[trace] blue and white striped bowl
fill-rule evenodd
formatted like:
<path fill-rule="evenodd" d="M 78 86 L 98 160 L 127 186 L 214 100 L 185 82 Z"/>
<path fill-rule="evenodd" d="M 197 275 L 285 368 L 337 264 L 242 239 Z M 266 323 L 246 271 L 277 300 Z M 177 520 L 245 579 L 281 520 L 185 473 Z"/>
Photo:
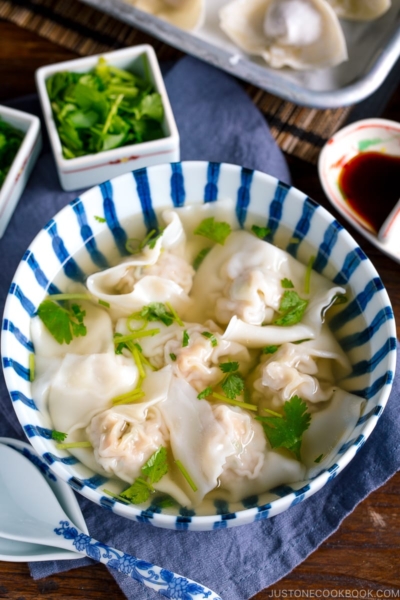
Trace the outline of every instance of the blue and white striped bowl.
<path fill-rule="evenodd" d="M 91 189 L 60 211 L 39 233 L 26 252 L 12 282 L 5 309 L 2 336 L 2 353 L 5 378 L 16 414 L 30 442 L 55 474 L 92 501 L 122 516 L 159 527 L 186 530 L 210 530 L 240 525 L 271 517 L 306 499 L 320 489 L 349 463 L 373 430 L 389 396 L 395 369 L 396 337 L 393 314 L 388 296 L 374 267 L 346 230 L 324 209 L 301 192 L 265 174 L 231 165 L 202 162 L 188 162 L 155 166 L 128 173 Z M 351 390 L 366 400 L 364 411 L 347 443 L 343 445 L 331 465 L 312 479 L 292 486 L 282 486 L 270 492 L 239 503 L 215 502 L 206 514 L 185 509 L 161 508 L 151 504 L 144 507 L 125 506 L 101 492 L 108 482 L 63 451 L 57 450 L 49 428 L 48 416 L 38 410 L 32 397 L 29 376 L 29 355 L 35 351 L 30 336 L 30 320 L 45 295 L 62 292 L 71 281 L 84 281 L 89 274 L 108 265 L 109 249 L 113 248 L 113 258 L 126 254 L 127 225 L 134 215 L 149 230 L 157 226 L 157 211 L 162 208 L 215 202 L 228 198 L 234 199 L 237 219 L 241 227 L 245 226 L 248 213 L 258 217 L 259 224 L 270 227 L 274 242 L 304 263 L 315 254 L 314 268 L 338 284 L 348 286 L 351 299 L 331 321 L 331 326 L 352 362 Z M 105 222 L 99 222 L 96 216 L 104 217 Z"/>

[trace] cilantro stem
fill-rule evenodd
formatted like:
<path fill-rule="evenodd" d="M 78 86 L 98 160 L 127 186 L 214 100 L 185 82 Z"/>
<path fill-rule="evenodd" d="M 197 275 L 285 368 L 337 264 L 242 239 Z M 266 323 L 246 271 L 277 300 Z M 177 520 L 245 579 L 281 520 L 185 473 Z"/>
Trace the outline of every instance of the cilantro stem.
<path fill-rule="evenodd" d="M 118 109 L 119 104 L 120 104 L 124 97 L 124 94 L 119 94 L 111 106 L 110 110 L 108 114 L 102 130 L 103 135 L 107 133 L 109 128 L 110 128 L 111 122 L 116 113 Z"/>
<path fill-rule="evenodd" d="M 84 441 L 80 442 L 62 443 L 56 444 L 56 448 L 59 449 L 81 448 L 91 448 L 92 444 L 88 441 Z"/>
<path fill-rule="evenodd" d="M 264 408 L 265 412 L 266 412 L 276 417 L 283 418 L 283 415 L 274 411 L 273 411 L 269 409 Z"/>
<path fill-rule="evenodd" d="M 34 381 L 35 377 L 35 356 L 32 352 L 29 356 L 29 381 L 32 382 Z"/>
<path fill-rule="evenodd" d="M 192 478 L 190 476 L 186 469 L 180 460 L 175 460 L 175 463 L 182 474 L 186 480 L 193 491 L 196 492 L 198 489 Z"/>
<path fill-rule="evenodd" d="M 235 405 L 248 410 L 257 411 L 258 409 L 256 405 L 251 404 L 231 399 L 221 394 L 214 392 L 213 391 L 212 396 L 212 397 L 230 404 Z"/>
<path fill-rule="evenodd" d="M 119 495 L 112 492 L 106 489 L 101 490 L 106 494 L 127 505 L 131 504 L 130 502 Z"/>
<path fill-rule="evenodd" d="M 140 377 L 143 379 L 146 377 L 146 373 L 143 366 L 141 358 L 140 353 L 136 346 L 133 346 L 132 350 L 132 354 L 137 367 L 139 372 Z"/>
<path fill-rule="evenodd" d="M 160 333 L 160 329 L 158 328 L 153 328 L 155 329 L 144 330 L 146 331 L 138 330 L 134 330 L 132 334 L 130 334 L 123 336 L 119 336 L 115 338 L 114 343 L 118 344 L 127 342 L 143 337 L 150 337 Z"/>
<path fill-rule="evenodd" d="M 169 310 L 178 324 L 179 326 L 183 327 L 184 325 L 183 321 L 180 318 L 173 307 L 172 307 L 170 303 L 168 303 L 167 301 L 166 306 Z"/>
<path fill-rule="evenodd" d="M 120 396 L 118 396 L 112 399 L 112 403 L 114 407 L 118 405 L 134 403 L 141 399 L 144 395 L 145 397 L 145 393 L 142 389 L 137 389 L 130 393 L 124 394 Z"/>
<path fill-rule="evenodd" d="M 304 288 L 304 293 L 309 295 L 310 291 L 310 286 L 311 274 L 314 262 L 315 262 L 315 256 L 311 256 L 308 263 L 305 275 Z"/>

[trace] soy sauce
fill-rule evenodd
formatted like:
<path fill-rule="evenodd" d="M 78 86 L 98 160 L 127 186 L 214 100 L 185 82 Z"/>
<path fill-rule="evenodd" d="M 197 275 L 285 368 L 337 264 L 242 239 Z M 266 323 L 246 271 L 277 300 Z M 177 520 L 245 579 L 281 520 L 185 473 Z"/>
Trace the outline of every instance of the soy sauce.
<path fill-rule="evenodd" d="M 400 156 L 387 155 L 377 152 L 361 152 L 343 166 L 339 176 L 339 186 L 346 200 L 353 210 L 370 225 L 373 230 L 377 233 L 400 197 Z"/>

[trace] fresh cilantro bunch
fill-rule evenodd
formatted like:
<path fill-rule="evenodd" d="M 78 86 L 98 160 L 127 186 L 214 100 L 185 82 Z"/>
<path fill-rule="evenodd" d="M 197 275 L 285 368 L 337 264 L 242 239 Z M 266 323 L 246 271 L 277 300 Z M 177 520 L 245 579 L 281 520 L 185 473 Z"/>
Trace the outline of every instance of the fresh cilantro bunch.
<path fill-rule="evenodd" d="M 266 411 L 271 413 L 272 416 L 260 416 L 255 418 L 262 423 L 266 435 L 273 449 L 274 448 L 286 448 L 294 454 L 297 460 L 301 460 L 300 450 L 301 451 L 302 436 L 310 425 L 311 417 L 306 403 L 299 396 L 294 396 L 288 401 L 286 401 L 283 407 L 284 415 L 280 415 L 271 411 Z"/>
<path fill-rule="evenodd" d="M 24 134 L 23 132 L 11 126 L 0 117 L 0 190 L 3 184 L 11 166 L 23 140 Z"/>
<path fill-rule="evenodd" d="M 54 301 L 46 298 L 38 307 L 37 314 L 51 334 L 59 344 L 69 344 L 74 337 L 84 337 L 88 330 L 84 324 L 84 318 L 86 314 L 78 304 L 72 304 L 70 308 L 64 308 Z"/>
<path fill-rule="evenodd" d="M 164 137 L 161 125 L 164 113 L 161 96 L 155 92 L 151 84 L 132 73 L 107 64 L 104 58 L 100 58 L 96 67 L 88 73 L 58 72 L 47 79 L 46 85 L 63 151 L 64 158 L 69 159 Z"/>

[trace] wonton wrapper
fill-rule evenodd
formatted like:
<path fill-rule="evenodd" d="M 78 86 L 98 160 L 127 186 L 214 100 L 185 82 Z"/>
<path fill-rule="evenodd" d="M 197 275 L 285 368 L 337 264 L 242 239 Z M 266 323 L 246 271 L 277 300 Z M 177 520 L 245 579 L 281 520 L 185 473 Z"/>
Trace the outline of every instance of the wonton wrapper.
<path fill-rule="evenodd" d="M 163 211 L 163 218 L 167 226 L 152 248 L 147 244 L 140 253 L 130 256 L 115 266 L 89 276 L 87 286 L 90 292 L 96 297 L 110 305 L 110 314 L 113 319 L 129 315 L 152 302 L 171 303 L 175 310 L 179 313 L 188 307 L 190 300 L 188 296 L 191 286 L 194 270 L 183 257 L 186 243 L 186 237 L 180 219 L 174 211 Z M 163 276 L 163 268 L 166 276 Z"/>
<path fill-rule="evenodd" d="M 172 24 L 182 29 L 189 30 L 196 29 L 202 25 L 205 15 L 205 0 L 125 0 L 136 8 L 151 14 Z"/>
<path fill-rule="evenodd" d="M 327 0 L 339 17 L 344 19 L 366 21 L 377 19 L 390 9 L 391 5 L 391 0 Z"/>
<path fill-rule="evenodd" d="M 347 50 L 344 35 L 337 17 L 330 5 L 324 0 L 234 0 L 222 8 L 219 14 L 221 28 L 236 45 L 249 54 L 261 56 L 271 67 L 276 68 L 287 66 L 299 70 L 330 67 L 347 60 Z"/>

